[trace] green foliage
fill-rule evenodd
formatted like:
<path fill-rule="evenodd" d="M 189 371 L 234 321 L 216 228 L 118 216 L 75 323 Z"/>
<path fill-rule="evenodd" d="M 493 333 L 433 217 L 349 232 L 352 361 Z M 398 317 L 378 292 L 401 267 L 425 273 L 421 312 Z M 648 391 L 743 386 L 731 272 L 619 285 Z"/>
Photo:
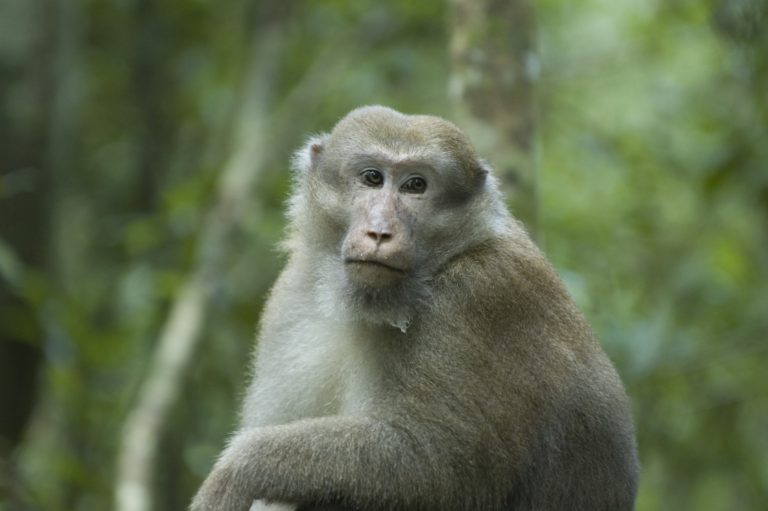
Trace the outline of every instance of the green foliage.
<path fill-rule="evenodd" d="M 157 509 L 183 509 L 234 424 L 260 308 L 283 259 L 275 247 L 284 230 L 283 205 L 289 185 L 288 158 L 307 134 L 327 129 L 341 114 L 363 103 L 382 103 L 407 111 L 451 115 L 447 86 L 450 70 L 448 14 L 445 2 L 390 1 L 258 2 L 77 0 L 67 3 L 69 16 L 47 14 L 46 23 L 34 23 L 22 0 L 12 0 L 0 12 L 0 107 L 0 172 L 0 343 L 19 339 L 37 349 L 41 360 L 34 412 L 10 458 L 18 468 L 6 496 L 0 486 L 0 509 L 93 510 L 111 508 L 118 440 L 172 301 L 200 259 L 200 235 L 217 193 L 217 180 L 237 147 L 237 118 L 249 93 L 245 83 L 272 30 L 277 41 L 270 74 L 256 79 L 266 85 L 266 140 L 253 141 L 266 152 L 251 202 L 243 211 L 207 317 L 201 345 L 163 434 L 156 486 Z M 768 357 L 768 99 L 768 4 L 764 1 L 546 0 L 537 3 L 542 70 L 538 93 L 540 105 L 539 238 L 619 368 L 633 401 L 643 468 L 638 510 L 759 510 L 768 500 L 768 382 L 763 373 Z M 68 28 L 75 42 L 69 50 L 34 43 L 52 38 L 51 27 Z M 16 213 L 18 201 L 44 202 L 45 222 Z M 64 68 L 59 74 L 26 69 L 25 62 Z M 67 77 L 74 77 L 74 94 L 62 95 Z M 54 122 L 56 111 L 64 112 L 64 124 Z"/>
<path fill-rule="evenodd" d="M 562 2 L 548 2 L 542 13 L 544 75 L 542 82 L 542 216 L 547 249 L 570 283 L 578 274 L 576 290 L 596 330 L 620 367 L 633 399 L 644 468 L 638 509 L 759 509 L 768 495 L 763 461 L 768 457 L 768 443 L 757 431 L 768 422 L 767 386 L 762 367 L 766 361 L 768 212 L 765 140 L 768 136 L 765 98 L 755 94 L 752 82 L 766 79 L 758 56 L 767 54 L 766 37 L 747 46 L 726 38 L 714 28 L 712 4 L 688 2 L 593 2 L 575 10 Z"/>

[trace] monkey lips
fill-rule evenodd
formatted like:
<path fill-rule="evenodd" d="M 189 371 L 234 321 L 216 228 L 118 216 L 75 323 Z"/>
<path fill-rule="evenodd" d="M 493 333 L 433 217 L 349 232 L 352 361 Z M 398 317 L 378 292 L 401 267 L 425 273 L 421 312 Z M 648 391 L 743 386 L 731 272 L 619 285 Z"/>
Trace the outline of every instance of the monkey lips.
<path fill-rule="evenodd" d="M 345 259 L 345 265 L 348 276 L 357 283 L 367 286 L 374 287 L 387 287 L 395 285 L 404 279 L 407 274 L 406 271 L 396 267 L 380 261 L 372 259 Z"/>

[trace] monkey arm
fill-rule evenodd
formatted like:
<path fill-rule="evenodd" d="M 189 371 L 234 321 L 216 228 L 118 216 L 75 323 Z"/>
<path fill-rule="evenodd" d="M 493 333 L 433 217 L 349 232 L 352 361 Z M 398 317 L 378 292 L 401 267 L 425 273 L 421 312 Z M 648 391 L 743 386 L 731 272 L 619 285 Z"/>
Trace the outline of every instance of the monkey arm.
<path fill-rule="evenodd" d="M 192 504 L 192 511 L 216 510 L 227 511 L 247 511 L 254 498 L 285 502 L 308 503 L 339 502 L 356 508 L 369 509 L 430 508 L 436 505 L 435 495 L 445 495 L 446 506 L 437 505 L 436 509 L 450 509 L 451 494 L 456 495 L 457 488 L 442 484 L 436 489 L 436 481 L 452 481 L 446 475 L 452 468 L 438 460 L 443 458 L 436 448 L 432 453 L 424 442 L 415 442 L 411 433 L 387 422 L 365 417 L 324 417 L 299 421 L 285 425 L 248 429 L 236 435 L 222 455 Z M 443 477 L 435 477 L 434 471 L 440 471 Z"/>

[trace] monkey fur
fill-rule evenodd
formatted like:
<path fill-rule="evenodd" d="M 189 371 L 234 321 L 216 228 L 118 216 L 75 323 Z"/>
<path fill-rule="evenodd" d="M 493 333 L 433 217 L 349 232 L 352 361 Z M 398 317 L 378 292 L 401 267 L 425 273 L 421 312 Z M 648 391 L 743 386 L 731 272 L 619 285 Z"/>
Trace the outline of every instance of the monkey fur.
<path fill-rule="evenodd" d="M 622 382 L 552 267 L 506 208 L 490 170 L 458 127 L 438 117 L 402 114 L 383 106 L 357 108 L 339 121 L 331 133 L 313 137 L 294 157 L 294 182 L 286 241 L 287 264 L 272 290 L 261 320 L 253 378 L 243 404 L 241 423 L 193 501 L 191 511 L 321 510 L 484 511 L 626 511 L 634 508 L 638 471 L 633 424 Z"/>

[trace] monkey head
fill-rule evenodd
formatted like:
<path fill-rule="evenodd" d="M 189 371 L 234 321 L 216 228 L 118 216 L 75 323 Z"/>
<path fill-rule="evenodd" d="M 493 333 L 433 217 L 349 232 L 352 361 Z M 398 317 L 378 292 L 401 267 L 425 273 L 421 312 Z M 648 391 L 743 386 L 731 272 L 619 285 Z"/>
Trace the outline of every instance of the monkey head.
<path fill-rule="evenodd" d="M 446 261 L 483 236 L 488 236 L 507 216 L 485 163 L 478 159 L 467 137 L 454 124 L 437 117 L 419 115 L 409 116 L 381 106 L 369 106 L 354 110 L 337 123 L 331 133 L 313 137 L 294 159 L 296 191 L 290 210 L 292 233 L 289 243 L 313 247 L 316 263 L 324 269 L 318 273 L 320 285 L 344 288 L 336 296 L 363 313 L 363 317 L 402 326 L 410 321 L 415 307 L 428 301 L 430 281 Z M 322 275 L 335 275 L 330 283 Z"/>

